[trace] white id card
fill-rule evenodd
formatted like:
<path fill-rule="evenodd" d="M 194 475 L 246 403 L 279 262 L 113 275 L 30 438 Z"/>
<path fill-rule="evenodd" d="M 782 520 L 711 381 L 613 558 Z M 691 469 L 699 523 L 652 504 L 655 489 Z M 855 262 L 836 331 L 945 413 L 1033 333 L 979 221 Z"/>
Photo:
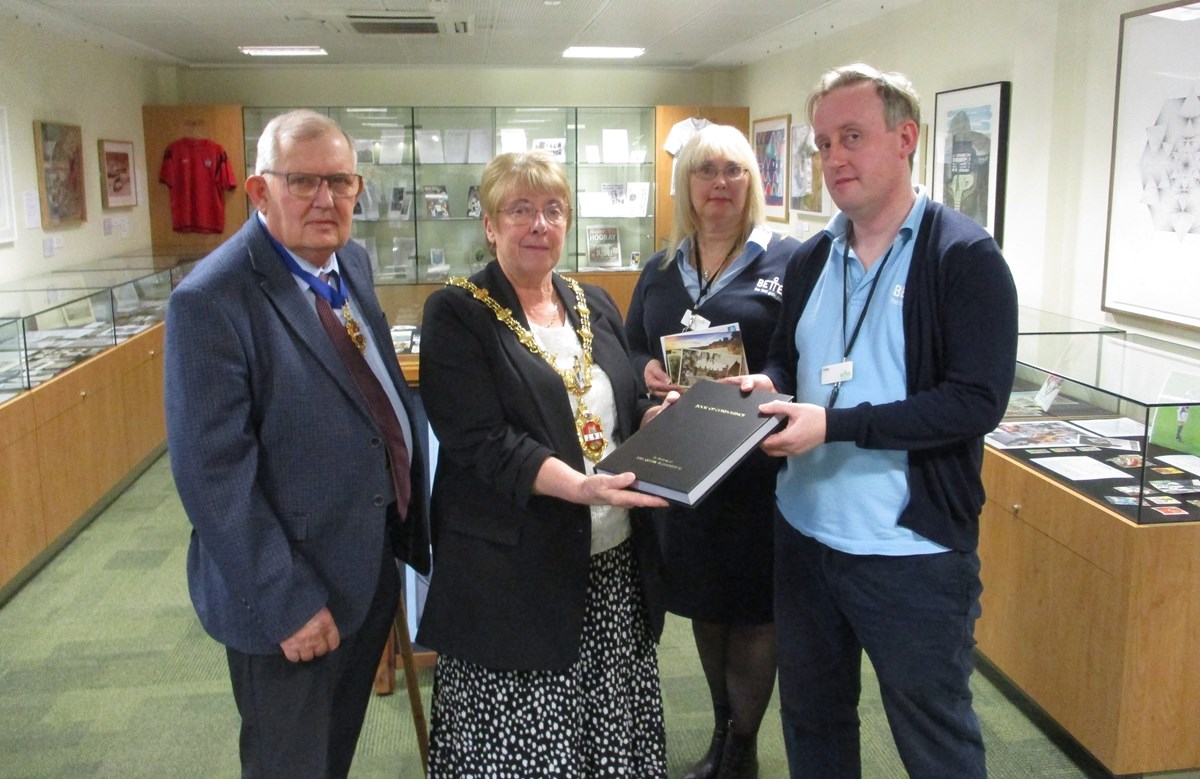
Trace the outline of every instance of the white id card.
<path fill-rule="evenodd" d="M 692 331 L 707 329 L 711 326 L 711 321 L 691 310 L 687 310 L 681 319 L 681 323 L 685 330 Z"/>
<path fill-rule="evenodd" d="M 853 361 L 846 360 L 840 363 L 826 365 L 821 368 L 821 385 L 839 384 L 852 379 L 853 375 Z"/>

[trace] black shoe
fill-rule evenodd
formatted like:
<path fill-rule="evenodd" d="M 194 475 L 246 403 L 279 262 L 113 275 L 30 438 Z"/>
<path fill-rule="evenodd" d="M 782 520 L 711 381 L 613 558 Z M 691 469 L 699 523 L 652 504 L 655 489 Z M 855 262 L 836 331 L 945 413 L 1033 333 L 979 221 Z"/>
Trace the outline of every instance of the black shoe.
<path fill-rule="evenodd" d="M 709 749 L 702 759 L 691 767 L 688 772 L 684 775 L 683 779 L 713 779 L 717 777 L 729 730 L 729 723 L 724 723 L 714 729 L 711 739 Z"/>
<path fill-rule="evenodd" d="M 730 731 L 726 740 L 719 769 L 714 779 L 757 779 L 758 775 L 757 746 L 757 734 L 744 735 Z"/>

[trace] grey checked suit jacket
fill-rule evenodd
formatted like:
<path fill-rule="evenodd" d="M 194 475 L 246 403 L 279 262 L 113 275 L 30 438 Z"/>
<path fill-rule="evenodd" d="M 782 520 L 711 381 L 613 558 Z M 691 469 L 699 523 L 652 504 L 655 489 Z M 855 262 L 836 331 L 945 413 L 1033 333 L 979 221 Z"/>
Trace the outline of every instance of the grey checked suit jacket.
<path fill-rule="evenodd" d="M 165 357 L 165 400 L 171 466 L 182 502 L 193 528 L 187 563 L 190 595 L 203 626 L 217 641 L 245 653 L 269 653 L 326 605 L 343 635 L 354 633 L 361 625 L 376 586 L 386 544 L 422 573 L 429 569 L 425 447 L 420 439 L 427 427 L 417 394 L 409 389 L 394 358 L 384 361 L 411 421 L 413 502 L 400 532 L 386 539 L 390 479 L 382 437 L 307 298 L 275 251 L 255 214 L 240 231 L 199 264 L 171 295 L 167 315 Z M 369 259 L 351 242 L 338 251 L 340 271 L 378 346 L 391 347 L 388 325 L 373 290 Z"/>

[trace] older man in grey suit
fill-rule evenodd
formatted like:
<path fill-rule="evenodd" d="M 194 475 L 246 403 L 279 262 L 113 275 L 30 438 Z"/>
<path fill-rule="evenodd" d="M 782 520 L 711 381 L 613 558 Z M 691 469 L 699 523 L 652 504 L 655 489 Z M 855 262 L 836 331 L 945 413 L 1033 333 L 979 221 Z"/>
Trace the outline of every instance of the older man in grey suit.
<path fill-rule="evenodd" d="M 294 111 L 272 119 L 259 139 L 256 170 L 244 185 L 256 210 L 243 229 L 201 262 L 173 294 L 167 316 L 166 381 L 168 440 L 174 477 L 193 530 L 188 559 L 189 588 L 202 625 L 227 651 L 234 696 L 241 718 L 240 753 L 244 776 L 330 777 L 347 775 L 370 696 L 373 675 L 395 613 L 399 588 L 396 556 L 427 572 L 429 564 L 424 454 L 419 439 L 425 423 L 416 396 L 408 389 L 393 353 L 387 322 L 375 295 L 368 258 L 349 238 L 354 200 L 361 190 L 352 142 L 335 122 L 312 111 Z"/>

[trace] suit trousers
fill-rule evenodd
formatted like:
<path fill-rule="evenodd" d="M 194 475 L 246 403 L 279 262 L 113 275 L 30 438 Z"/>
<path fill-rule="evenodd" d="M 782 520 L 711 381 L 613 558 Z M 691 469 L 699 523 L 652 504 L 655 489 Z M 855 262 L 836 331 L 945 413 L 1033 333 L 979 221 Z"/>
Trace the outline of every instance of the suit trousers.
<path fill-rule="evenodd" d="M 857 779 L 861 774 L 859 705 L 862 655 L 865 650 L 877 674 L 883 706 L 899 753 L 909 775 L 918 779 L 974 779 L 986 776 L 983 742 L 968 683 L 973 668 L 974 624 L 979 615 L 980 565 L 977 553 L 956 551 L 910 556 L 856 555 L 842 553 L 798 532 L 776 512 L 775 599 L 781 717 L 791 778 Z"/>
<path fill-rule="evenodd" d="M 378 585 L 363 626 L 353 635 L 342 635 L 338 649 L 310 662 L 290 662 L 283 654 L 253 655 L 226 648 L 235 700 L 242 721 L 239 748 L 244 779 L 347 777 L 373 687 L 375 672 L 396 614 L 400 586 L 396 562 L 390 548 L 384 550 Z"/>

